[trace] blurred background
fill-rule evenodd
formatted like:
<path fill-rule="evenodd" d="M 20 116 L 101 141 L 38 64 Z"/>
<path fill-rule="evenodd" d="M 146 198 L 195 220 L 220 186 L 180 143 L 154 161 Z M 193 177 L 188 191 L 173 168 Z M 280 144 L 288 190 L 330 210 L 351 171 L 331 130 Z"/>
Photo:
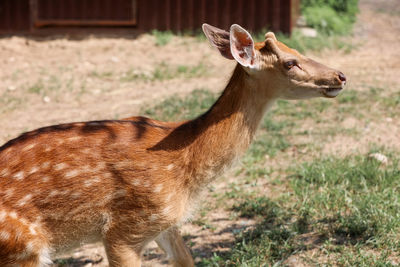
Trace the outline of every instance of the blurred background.
<path fill-rule="evenodd" d="M 262 41 L 266 31 L 274 31 L 280 41 L 308 56 L 345 73 L 349 82 L 345 90 L 336 99 L 315 99 L 303 101 L 279 101 L 263 119 L 254 143 L 238 165 L 211 185 L 193 220 L 182 226 L 182 233 L 196 260 L 196 266 L 398 266 L 400 262 L 400 172 L 399 168 L 400 132 L 400 0 L 222 0 L 148 0 L 0 0 L 0 120 L 1 124 L 0 143 L 39 127 L 67 122 L 106 119 L 118 119 L 138 114 L 169 121 L 194 118 L 209 108 L 223 89 L 235 65 L 233 61 L 225 60 L 209 45 L 199 28 L 203 22 L 225 29 L 235 22 L 251 32 L 255 40 Z M 91 244 L 56 259 L 54 266 L 108 266 L 101 244 Z M 144 266 L 167 266 L 166 256 L 153 244 L 145 252 Z"/>

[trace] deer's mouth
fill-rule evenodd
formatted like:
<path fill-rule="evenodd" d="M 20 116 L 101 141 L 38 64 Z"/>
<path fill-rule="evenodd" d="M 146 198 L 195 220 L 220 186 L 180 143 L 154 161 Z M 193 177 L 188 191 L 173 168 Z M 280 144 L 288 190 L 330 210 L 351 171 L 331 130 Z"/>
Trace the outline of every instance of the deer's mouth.
<path fill-rule="evenodd" d="M 322 93 L 325 97 L 332 98 L 336 97 L 340 92 L 343 88 L 342 86 L 338 87 L 332 87 L 324 88 L 322 89 Z"/>

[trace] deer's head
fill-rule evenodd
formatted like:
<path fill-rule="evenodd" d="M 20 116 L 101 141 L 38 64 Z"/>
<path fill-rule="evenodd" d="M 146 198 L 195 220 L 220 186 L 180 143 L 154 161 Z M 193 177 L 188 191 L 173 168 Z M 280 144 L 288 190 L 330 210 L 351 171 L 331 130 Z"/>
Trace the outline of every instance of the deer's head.
<path fill-rule="evenodd" d="M 343 88 L 346 82 L 346 78 L 342 72 L 328 67 L 302 55 L 297 51 L 288 47 L 284 44 L 278 41 L 272 32 L 265 33 L 265 40 L 262 42 L 255 43 L 249 33 L 239 25 L 233 24 L 228 32 L 203 23 L 203 31 L 213 46 L 217 48 L 223 56 L 229 59 L 235 60 L 242 65 L 248 74 L 262 85 L 263 81 L 269 81 L 265 88 L 274 88 L 272 94 L 276 97 L 288 99 L 298 99 L 322 96 L 331 98 L 336 97 Z"/>

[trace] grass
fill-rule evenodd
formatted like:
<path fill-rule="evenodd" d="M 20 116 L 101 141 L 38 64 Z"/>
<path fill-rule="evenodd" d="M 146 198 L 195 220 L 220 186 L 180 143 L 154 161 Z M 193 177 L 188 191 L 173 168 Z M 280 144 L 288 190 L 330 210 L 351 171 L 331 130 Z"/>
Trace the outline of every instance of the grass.
<path fill-rule="evenodd" d="M 388 258 L 400 252 L 400 245 L 398 233 L 400 229 L 400 216 L 398 212 L 400 205 L 400 172 L 397 158 L 393 156 L 388 166 L 381 166 L 379 162 L 369 159 L 364 155 L 353 155 L 345 158 L 339 158 L 332 156 L 297 165 L 289 169 L 289 194 L 273 199 L 263 196 L 252 195 L 236 188 L 233 195 L 239 203 L 232 206 L 232 210 L 244 217 L 257 217 L 259 222 L 254 229 L 239 233 L 236 237 L 231 251 L 218 254 L 203 260 L 200 266 L 285 266 L 285 260 L 292 256 L 299 255 L 305 256 L 307 251 L 321 249 L 320 255 L 328 265 L 335 264 L 343 266 L 395 266 Z M 307 242 L 304 236 L 313 236 L 313 242 Z M 307 259 L 317 265 L 322 259 Z"/>
<path fill-rule="evenodd" d="M 164 46 L 168 44 L 172 39 L 172 37 L 175 35 L 170 31 L 162 31 L 154 30 L 151 32 L 154 37 L 155 37 L 155 44 L 158 46 Z"/>

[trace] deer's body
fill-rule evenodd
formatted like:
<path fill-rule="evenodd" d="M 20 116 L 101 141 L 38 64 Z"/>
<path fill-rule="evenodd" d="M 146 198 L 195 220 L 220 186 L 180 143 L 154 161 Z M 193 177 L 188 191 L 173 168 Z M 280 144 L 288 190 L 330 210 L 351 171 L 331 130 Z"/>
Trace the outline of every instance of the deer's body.
<path fill-rule="evenodd" d="M 180 123 L 165 123 L 141 117 L 134 117 L 116 121 L 99 121 L 67 124 L 47 127 L 30 132 L 10 141 L 0 148 L 0 266 L 11 266 L 15 264 L 23 266 L 40 266 L 50 262 L 49 256 L 78 246 L 84 242 L 103 240 L 111 266 L 140 266 L 140 252 L 149 241 L 154 240 L 169 254 L 176 266 L 193 266 L 193 261 L 178 232 L 176 226 L 183 222 L 189 217 L 202 189 L 216 177 L 246 150 L 266 109 L 279 96 L 276 91 L 278 80 L 268 80 L 268 76 L 256 80 L 239 59 L 238 64 L 230 81 L 219 99 L 209 111 L 194 120 Z M 256 44 L 256 49 L 262 49 L 261 44 Z"/>

